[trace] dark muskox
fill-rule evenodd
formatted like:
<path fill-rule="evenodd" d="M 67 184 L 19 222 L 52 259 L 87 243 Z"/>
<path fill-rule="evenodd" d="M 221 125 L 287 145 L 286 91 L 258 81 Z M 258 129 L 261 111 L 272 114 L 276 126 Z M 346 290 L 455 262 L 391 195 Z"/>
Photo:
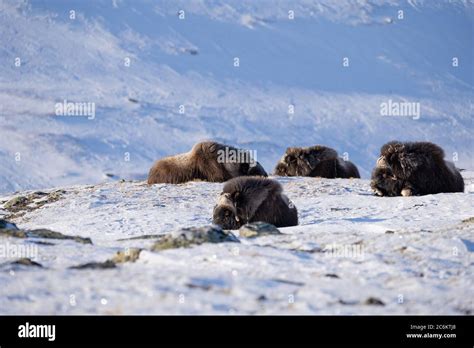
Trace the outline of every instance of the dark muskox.
<path fill-rule="evenodd" d="M 235 148 L 231 146 L 225 145 L 215 142 L 208 141 L 195 144 L 189 152 L 168 157 L 162 159 L 157 161 L 150 170 L 148 178 L 148 184 L 163 183 L 168 183 L 177 184 L 195 180 L 200 180 L 212 182 L 224 182 L 232 178 L 240 176 L 252 176 L 256 175 L 267 176 L 267 174 L 263 168 L 258 162 L 254 160 L 249 151 Z"/>
<path fill-rule="evenodd" d="M 406 193 L 410 189 L 408 183 L 402 180 L 397 179 L 394 175 L 392 171 L 389 167 L 377 167 L 372 171 L 371 187 L 377 195 L 382 196 L 401 196 L 402 192 Z M 403 185 L 407 184 L 406 189 Z"/>
<path fill-rule="evenodd" d="M 377 162 L 376 168 L 373 170 L 371 184 L 372 189 L 380 196 L 405 196 L 434 194 L 444 192 L 464 192 L 464 182 L 460 173 L 453 163 L 444 160 L 444 150 L 435 144 L 428 142 L 406 142 L 392 141 L 382 146 L 380 156 Z"/>
<path fill-rule="evenodd" d="M 331 178 L 360 178 L 359 172 L 356 166 L 350 161 L 346 161 L 338 156 L 338 154 L 334 149 L 319 145 L 303 148 L 293 147 L 287 148 L 285 154 L 280 160 L 275 169 L 275 175 L 284 176 L 305 176 Z"/>
<path fill-rule="evenodd" d="M 271 179 L 259 177 L 237 177 L 226 182 L 217 204 L 214 208 L 213 215 L 213 222 L 225 229 L 237 229 L 247 223 L 261 221 L 269 223 L 278 227 L 293 226 L 298 225 L 298 220 L 297 209 L 283 192 L 282 186 L 276 181 Z"/>

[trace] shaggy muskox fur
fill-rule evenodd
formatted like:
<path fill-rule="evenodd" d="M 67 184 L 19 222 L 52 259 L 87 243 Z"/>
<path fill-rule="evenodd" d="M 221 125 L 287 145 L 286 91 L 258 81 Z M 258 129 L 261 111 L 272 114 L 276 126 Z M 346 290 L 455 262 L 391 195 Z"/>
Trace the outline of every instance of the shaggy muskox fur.
<path fill-rule="evenodd" d="M 338 156 L 338 154 L 334 149 L 319 145 L 303 148 L 293 147 L 287 148 L 286 152 L 277 165 L 275 169 L 275 175 L 284 176 L 305 176 L 331 178 L 360 178 L 359 172 L 356 166 L 350 161 L 346 161 Z"/>
<path fill-rule="evenodd" d="M 392 141 L 382 146 L 379 159 L 372 175 L 371 187 L 378 195 L 385 196 L 404 196 L 434 194 L 444 192 L 464 192 L 464 182 L 460 173 L 453 163 L 444 160 L 444 152 L 442 148 L 430 142 L 406 142 Z"/>
<path fill-rule="evenodd" d="M 217 204 L 214 208 L 213 215 L 213 222 L 225 229 L 237 229 L 247 223 L 261 221 L 269 223 L 278 227 L 293 226 L 298 225 L 298 220 L 297 209 L 283 192 L 282 186 L 276 181 L 271 179 L 258 177 L 237 177 L 226 182 Z"/>
<path fill-rule="evenodd" d="M 394 175 L 392 171 L 389 167 L 377 167 L 373 170 L 372 175 L 371 186 L 375 193 L 380 196 L 387 196 L 391 197 L 396 196 L 400 196 L 403 192 L 408 194 L 409 186 L 405 181 L 397 179 Z M 406 189 L 403 185 L 407 184 Z"/>
<path fill-rule="evenodd" d="M 200 180 L 212 182 L 224 182 L 232 178 L 240 176 L 253 176 L 258 175 L 267 177 L 267 174 L 261 165 L 252 159 L 248 151 L 235 148 L 215 142 L 208 141 L 195 144 L 189 152 L 173 156 L 167 157 L 157 161 L 150 170 L 148 178 L 148 184 L 163 183 L 168 183 L 177 184 L 195 180 Z M 235 151 L 235 153 L 247 154 L 248 161 L 236 161 L 222 160 L 222 153 Z"/>

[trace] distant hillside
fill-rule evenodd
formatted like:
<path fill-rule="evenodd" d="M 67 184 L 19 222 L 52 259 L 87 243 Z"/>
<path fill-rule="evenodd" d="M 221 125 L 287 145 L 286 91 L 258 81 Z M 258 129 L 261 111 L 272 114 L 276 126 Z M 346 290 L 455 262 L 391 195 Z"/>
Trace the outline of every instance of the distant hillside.
<path fill-rule="evenodd" d="M 364 177 L 369 175 L 380 147 L 387 140 L 429 140 L 440 144 L 458 167 L 473 169 L 474 62 L 473 43 L 474 5 L 468 1 L 337 1 L 23 1 L 3 0 L 0 5 L 0 179 L 0 192 L 83 183 L 93 183 L 120 178 L 144 178 L 152 162 L 159 157 L 188 150 L 195 141 L 210 138 L 258 151 L 258 159 L 270 172 L 287 146 L 321 144 L 332 146 L 358 164 Z M 95 117 L 56 116 L 55 105 L 64 101 L 95 103 Z M 420 116 L 381 116 L 381 104 L 390 102 L 420 103 Z"/>

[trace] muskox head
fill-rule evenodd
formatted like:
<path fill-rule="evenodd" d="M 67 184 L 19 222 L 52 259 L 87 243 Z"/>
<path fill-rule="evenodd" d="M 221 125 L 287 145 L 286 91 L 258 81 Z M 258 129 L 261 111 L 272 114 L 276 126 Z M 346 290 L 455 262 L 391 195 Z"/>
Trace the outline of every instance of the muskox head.
<path fill-rule="evenodd" d="M 418 161 L 419 159 L 415 153 L 408 151 L 405 144 L 398 141 L 391 141 L 391 142 L 384 144 L 381 149 L 381 155 L 377 162 L 377 167 L 389 167 L 392 171 L 398 178 L 407 179 L 412 175 L 415 169 L 419 165 Z M 419 158 L 423 159 L 423 155 Z"/>
<path fill-rule="evenodd" d="M 210 160 L 215 160 L 217 159 L 218 151 L 224 148 L 226 146 L 219 143 L 211 141 L 203 141 L 205 142 L 200 142 L 194 145 L 191 151 L 196 154 L 203 158 Z"/>
<path fill-rule="evenodd" d="M 244 223 L 238 215 L 237 208 L 230 193 L 226 193 L 222 192 L 213 212 L 213 223 L 220 226 L 224 229 L 230 229 L 232 230 L 240 228 Z"/>
<path fill-rule="evenodd" d="M 229 174 L 228 177 L 231 178 L 241 176 L 262 176 L 267 177 L 267 173 L 257 160 L 254 157 L 249 150 L 241 149 L 211 141 L 207 141 L 199 143 L 194 146 L 192 151 L 198 154 L 201 158 L 205 159 L 209 163 L 216 164 L 225 170 Z"/>
<path fill-rule="evenodd" d="M 280 160 L 275 169 L 275 175 L 286 176 L 304 176 L 308 175 L 311 171 L 311 158 L 307 152 L 304 148 L 287 148 L 286 152 Z"/>
<path fill-rule="evenodd" d="M 337 152 L 330 148 L 318 145 L 316 146 L 301 148 L 291 147 L 286 150 L 285 154 L 275 168 L 275 175 L 286 176 L 310 176 L 312 171 L 314 170 L 319 163 L 325 160 L 333 159 L 337 158 Z"/>
<path fill-rule="evenodd" d="M 393 173 L 390 167 L 386 166 L 381 167 L 377 167 L 373 170 L 371 180 L 371 187 L 377 195 L 382 196 L 391 196 L 391 197 L 400 195 L 403 187 L 403 181 L 396 177 Z"/>

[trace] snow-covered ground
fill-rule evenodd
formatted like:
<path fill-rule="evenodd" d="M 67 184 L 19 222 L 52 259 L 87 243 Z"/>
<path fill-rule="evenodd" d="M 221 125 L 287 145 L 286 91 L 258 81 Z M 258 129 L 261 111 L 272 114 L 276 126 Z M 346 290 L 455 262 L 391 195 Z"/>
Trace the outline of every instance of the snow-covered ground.
<path fill-rule="evenodd" d="M 223 184 L 195 182 L 179 185 L 161 185 L 148 186 L 142 182 L 109 183 L 90 186 L 62 187 L 62 198 L 12 219 L 22 229 L 46 228 L 65 234 L 91 238 L 92 245 L 69 240 L 0 237 L 3 244 L 35 246 L 31 259 L 44 267 L 10 265 L 6 262 L 16 259 L 12 254 L 0 268 L 0 314 L 7 314 L 212 314 L 276 314 L 473 314 L 474 190 L 474 172 L 464 173 L 466 184 L 465 193 L 442 194 L 413 197 L 382 198 L 372 195 L 367 180 L 299 178 L 277 178 L 299 210 L 300 226 L 279 229 L 283 234 L 249 238 L 239 237 L 238 231 L 232 231 L 241 241 L 216 244 L 206 243 L 192 247 L 155 251 L 149 250 L 158 237 L 147 239 L 129 239 L 142 236 L 167 233 L 186 227 L 210 225 L 214 205 Z M 74 270 L 68 267 L 111 259 L 116 252 L 143 248 L 137 261 L 120 264 L 115 268 Z M 17 196 L 4 196 L 0 200 L 4 202 Z"/>

